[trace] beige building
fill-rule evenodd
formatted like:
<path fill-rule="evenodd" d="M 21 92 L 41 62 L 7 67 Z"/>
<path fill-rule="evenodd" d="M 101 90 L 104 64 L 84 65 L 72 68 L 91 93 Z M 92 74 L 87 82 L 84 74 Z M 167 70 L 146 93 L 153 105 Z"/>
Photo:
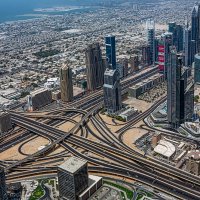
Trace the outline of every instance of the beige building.
<path fill-rule="evenodd" d="M 72 70 L 69 66 L 65 65 L 63 65 L 63 66 L 60 70 L 60 79 L 61 95 L 61 100 L 65 102 L 69 102 L 73 100 L 73 89 L 72 74 Z"/>
<path fill-rule="evenodd" d="M 155 148 L 160 140 L 161 140 L 161 133 L 157 132 L 152 136 L 151 144 L 153 148 Z"/>
<path fill-rule="evenodd" d="M 5 133 L 9 131 L 12 127 L 10 114 L 7 112 L 0 112 L 0 136 L 1 136 Z"/>

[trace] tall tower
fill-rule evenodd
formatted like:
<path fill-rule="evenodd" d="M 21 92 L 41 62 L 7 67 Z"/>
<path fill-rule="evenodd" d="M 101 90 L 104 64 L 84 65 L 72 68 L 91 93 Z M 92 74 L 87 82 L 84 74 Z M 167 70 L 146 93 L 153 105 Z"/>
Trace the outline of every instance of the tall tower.
<path fill-rule="evenodd" d="M 119 72 L 116 70 L 112 70 L 108 69 L 105 71 L 104 78 L 104 88 L 103 86 L 104 92 L 104 102 L 105 108 L 106 108 L 108 113 L 111 114 L 116 112 L 120 110 L 122 106 L 121 95 L 121 87 L 120 83 Z"/>
<path fill-rule="evenodd" d="M 191 26 L 192 36 L 192 40 L 194 40 L 196 44 L 195 46 L 196 48 L 196 52 L 198 52 L 199 48 L 199 43 L 198 45 L 200 37 L 199 35 L 200 33 L 200 12 L 199 5 L 195 5 L 193 8 L 192 13 Z"/>
<path fill-rule="evenodd" d="M 135 56 L 130 57 L 130 59 L 131 71 L 134 72 L 139 70 L 139 58 L 137 55 Z"/>
<path fill-rule="evenodd" d="M 142 46 L 142 60 L 141 58 L 143 65 L 147 66 L 152 64 L 151 59 L 151 54 L 150 45 L 146 45 Z"/>
<path fill-rule="evenodd" d="M 4 169 L 0 167 L 0 200 L 8 200 L 8 198 L 6 188 L 5 176 Z"/>
<path fill-rule="evenodd" d="M 73 90 L 72 73 L 72 69 L 66 65 L 62 65 L 64 66 L 60 69 L 60 79 L 61 95 L 61 100 L 65 102 L 69 102 L 73 100 Z"/>
<path fill-rule="evenodd" d="M 108 63 L 111 69 L 116 69 L 116 47 L 115 36 L 112 36 L 110 35 L 105 37 L 106 49 L 106 55 Z"/>
<path fill-rule="evenodd" d="M 81 159 L 75 157 L 71 157 L 64 163 L 58 167 L 58 185 L 60 198 L 64 200 L 76 200 L 78 199 L 78 195 L 85 190 L 88 186 L 88 172 L 87 161 L 85 161 Z"/>
<path fill-rule="evenodd" d="M 169 65 L 167 75 L 167 109 L 168 121 L 172 128 L 177 128 L 184 120 L 184 110 L 183 112 L 184 106 L 184 80 L 181 80 L 181 75 L 182 59 L 181 55 L 177 54 L 177 52 L 174 46 L 173 46 L 170 53 L 169 58 Z"/>
<path fill-rule="evenodd" d="M 187 26 L 184 31 L 184 53 L 185 57 L 184 62 L 186 67 L 191 66 L 191 28 L 190 28 Z"/>
<path fill-rule="evenodd" d="M 176 46 L 177 51 L 179 52 L 183 50 L 183 28 L 182 26 L 177 24 L 174 22 L 170 22 L 168 25 L 168 32 L 172 33 L 173 35 L 173 45 Z"/>
<path fill-rule="evenodd" d="M 154 63 L 155 61 L 155 24 L 153 20 L 149 19 L 148 19 L 146 23 L 147 34 L 147 38 L 148 44 L 150 48 L 150 63 L 149 63 L 150 65 Z"/>
<path fill-rule="evenodd" d="M 90 44 L 87 48 L 85 53 L 86 57 L 86 66 L 87 82 L 87 86 L 89 91 L 91 91 L 95 90 L 99 87 L 103 86 L 103 75 L 105 70 L 104 65 L 105 67 L 102 57 L 102 55 L 99 43 L 93 43 L 95 44 Z"/>
<path fill-rule="evenodd" d="M 166 78 L 167 76 L 167 68 L 169 64 L 169 58 L 170 50 L 170 46 L 174 45 L 173 44 L 173 33 L 169 32 L 167 32 L 162 34 L 160 39 L 158 43 L 158 60 L 160 72 L 164 74 L 165 76 Z"/>

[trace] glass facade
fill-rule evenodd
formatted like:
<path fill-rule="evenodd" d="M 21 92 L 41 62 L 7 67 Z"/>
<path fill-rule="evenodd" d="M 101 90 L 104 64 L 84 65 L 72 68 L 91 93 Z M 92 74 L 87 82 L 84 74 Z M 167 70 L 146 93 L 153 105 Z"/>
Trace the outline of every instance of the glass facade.
<path fill-rule="evenodd" d="M 116 47 L 115 40 L 115 36 L 108 36 L 105 38 L 106 48 L 106 55 L 107 61 L 111 69 L 116 69 Z"/>

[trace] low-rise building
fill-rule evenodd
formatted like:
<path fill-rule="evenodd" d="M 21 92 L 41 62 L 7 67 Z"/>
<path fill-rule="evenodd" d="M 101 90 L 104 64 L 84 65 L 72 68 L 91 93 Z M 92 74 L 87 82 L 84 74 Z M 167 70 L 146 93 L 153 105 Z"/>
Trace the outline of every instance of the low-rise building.
<path fill-rule="evenodd" d="M 120 114 L 119 116 L 123 118 L 124 119 L 126 120 L 124 121 L 128 121 L 138 114 L 138 110 L 134 108 L 131 108 L 127 109 Z"/>
<path fill-rule="evenodd" d="M 165 140 L 160 140 L 158 144 L 154 149 L 154 152 L 158 154 L 163 156 L 165 158 L 169 159 L 175 154 L 176 150 L 175 146 L 170 142 Z"/>
<path fill-rule="evenodd" d="M 51 103 L 52 101 L 52 96 L 51 91 L 48 90 L 44 88 L 42 88 L 33 92 L 29 95 L 27 100 L 28 102 L 28 110 L 31 111 L 39 109 Z"/>
<path fill-rule="evenodd" d="M 163 74 L 156 74 L 154 75 L 150 78 L 146 79 L 139 83 L 129 88 L 129 95 L 132 97 L 137 98 L 142 94 L 146 92 L 146 91 L 151 89 L 158 84 L 164 81 L 164 77 Z"/>
<path fill-rule="evenodd" d="M 189 151 L 186 156 L 186 170 L 191 173 L 197 175 L 197 176 L 200 175 L 200 151 L 198 150 L 192 150 L 194 151 Z"/>

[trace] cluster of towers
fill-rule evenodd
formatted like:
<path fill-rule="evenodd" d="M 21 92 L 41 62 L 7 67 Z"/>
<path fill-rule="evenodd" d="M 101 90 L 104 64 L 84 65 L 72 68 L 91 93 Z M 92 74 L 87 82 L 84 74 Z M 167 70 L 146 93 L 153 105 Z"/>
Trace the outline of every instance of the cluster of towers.
<path fill-rule="evenodd" d="M 105 37 L 106 57 L 102 57 L 102 52 L 99 43 L 93 43 L 88 46 L 85 51 L 86 62 L 86 66 L 87 86 L 88 91 L 95 91 L 103 86 L 104 90 L 104 96 L 105 108 L 110 112 L 108 113 L 113 113 L 121 109 L 121 100 L 120 77 L 120 71 L 122 75 L 128 73 L 128 62 L 126 59 L 122 61 L 121 65 L 123 65 L 122 70 L 118 70 L 118 65 L 116 61 L 116 47 L 115 36 L 110 35 Z M 66 63 L 60 70 L 60 76 L 61 96 L 61 100 L 65 102 L 69 102 L 73 100 L 73 89 L 72 74 L 72 70 Z"/>
<path fill-rule="evenodd" d="M 93 91 L 103 86 L 104 92 L 104 101 L 105 107 L 109 113 L 114 113 L 120 109 L 121 109 L 121 99 L 120 78 L 120 74 L 118 69 L 117 71 L 116 52 L 115 36 L 109 36 L 105 37 L 106 53 L 106 58 L 102 58 L 102 54 L 101 49 L 99 43 L 95 43 L 88 46 L 86 50 L 86 68 L 87 82 L 87 86 L 88 90 Z M 126 62 L 123 62 L 125 66 L 127 66 Z"/>
<path fill-rule="evenodd" d="M 177 24 L 174 22 L 168 24 L 168 31 L 157 37 L 155 35 L 155 25 L 153 20 L 149 19 L 146 24 L 147 34 L 147 40 L 148 44 L 142 47 L 142 60 L 144 64 L 150 65 L 155 63 L 159 65 L 160 72 L 167 75 L 167 66 L 169 65 L 169 61 L 170 47 L 172 45 L 176 47 L 177 52 L 181 52 L 183 55 L 183 65 L 190 68 L 195 60 L 195 55 L 200 52 L 200 5 L 198 4 L 194 6 L 192 12 L 191 21 L 191 25 L 189 25 L 188 20 L 184 26 Z"/>
<path fill-rule="evenodd" d="M 143 63 L 149 65 L 154 63 L 158 65 L 160 72 L 164 74 L 167 81 L 167 109 L 168 121 L 172 128 L 176 128 L 180 126 L 181 123 L 192 120 L 193 115 L 194 111 L 194 83 L 200 83 L 200 4 L 196 4 L 192 11 L 191 22 L 190 26 L 188 22 L 183 26 L 179 25 L 174 22 L 168 24 L 168 31 L 164 33 L 158 37 L 155 36 L 155 26 L 152 20 L 147 20 L 147 40 L 148 44 L 142 48 L 142 53 Z M 192 66 L 194 66 L 194 80 L 191 76 Z"/>

